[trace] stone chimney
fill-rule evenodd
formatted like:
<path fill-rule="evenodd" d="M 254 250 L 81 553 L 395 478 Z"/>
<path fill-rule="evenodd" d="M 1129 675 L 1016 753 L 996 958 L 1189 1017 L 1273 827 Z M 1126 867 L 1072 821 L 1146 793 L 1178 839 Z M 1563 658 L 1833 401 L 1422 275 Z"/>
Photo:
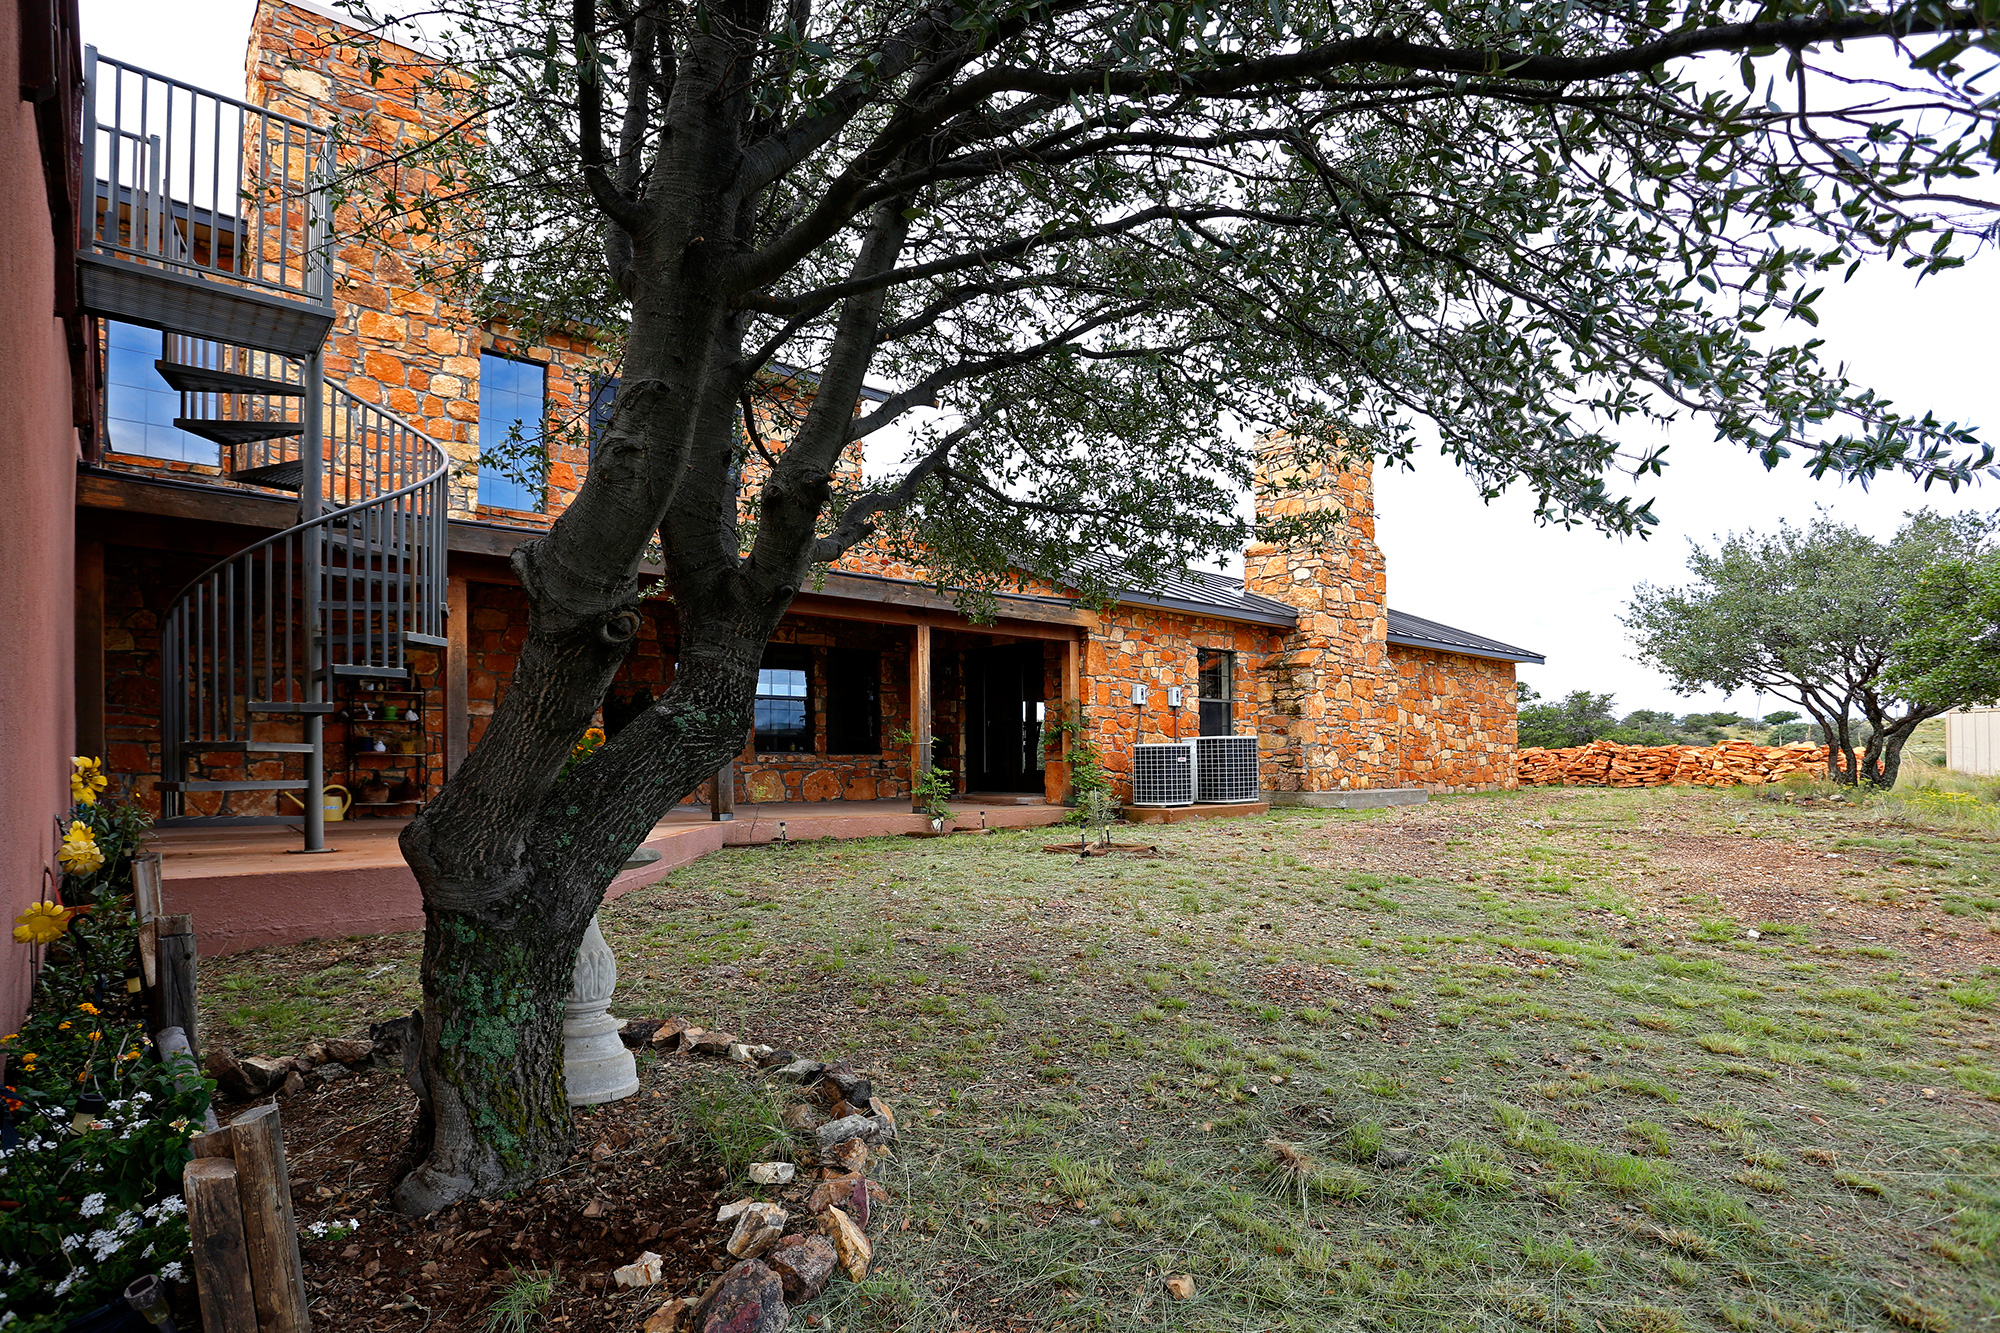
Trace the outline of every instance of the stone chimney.
<path fill-rule="evenodd" d="M 1245 552 L 1245 588 L 1294 607 L 1298 626 L 1266 664 L 1261 685 L 1265 732 L 1260 746 L 1266 786 L 1275 790 L 1324 791 L 1393 785 L 1396 767 L 1394 677 L 1387 650 L 1386 569 L 1375 540 L 1371 459 L 1313 458 L 1291 434 L 1280 432 L 1260 443 L 1255 478 L 1256 515 L 1260 522 L 1308 514 L 1341 516 L 1337 529 L 1324 537 L 1252 544 Z"/>

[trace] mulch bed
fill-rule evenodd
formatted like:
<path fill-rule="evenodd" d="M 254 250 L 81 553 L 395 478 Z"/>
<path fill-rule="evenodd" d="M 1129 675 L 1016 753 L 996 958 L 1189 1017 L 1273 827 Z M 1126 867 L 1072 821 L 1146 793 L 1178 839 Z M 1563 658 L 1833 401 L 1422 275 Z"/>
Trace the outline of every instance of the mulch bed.
<path fill-rule="evenodd" d="M 567 1168 L 508 1201 L 471 1201 L 423 1219 L 402 1218 L 388 1204 L 391 1173 L 416 1114 L 415 1101 L 396 1070 L 376 1070 L 280 1100 L 308 1287 L 315 1321 L 332 1327 L 416 1333 L 424 1329 L 475 1330 L 483 1327 L 487 1310 L 518 1274 L 558 1268 L 562 1280 L 543 1314 L 565 1333 L 632 1332 L 650 1310 L 674 1295 L 701 1289 L 726 1262 L 722 1244 L 729 1230 L 713 1223 L 723 1177 L 674 1136 L 666 1095 L 650 1087 L 633 1097 L 578 1116 L 580 1150 Z M 638 1291 L 609 1287 L 610 1270 L 633 1261 L 643 1249 L 662 1254 L 665 1277 L 659 1286 Z M 311 1239 L 312 1223 L 359 1220 L 357 1232 L 340 1238 Z M 217 1107 L 224 1121 L 249 1104 Z"/>

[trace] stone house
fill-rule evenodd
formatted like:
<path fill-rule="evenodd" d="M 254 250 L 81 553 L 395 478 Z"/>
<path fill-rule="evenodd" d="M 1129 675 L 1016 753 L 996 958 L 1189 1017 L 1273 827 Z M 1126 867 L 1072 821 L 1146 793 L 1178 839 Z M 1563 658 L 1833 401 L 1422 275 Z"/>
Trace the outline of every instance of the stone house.
<path fill-rule="evenodd" d="M 152 76 L 93 54 L 84 179 L 97 183 L 81 259 L 87 300 L 99 323 L 102 421 L 86 444 L 76 490 L 78 748 L 96 753 L 165 821 L 297 820 L 316 838 L 322 785 L 347 788 L 358 816 L 408 817 L 481 738 L 525 638 L 525 600 L 506 558 L 561 511 L 589 470 L 589 431 L 616 374 L 586 329 L 536 338 L 478 318 L 421 284 L 409 244 L 333 244 L 331 264 L 315 265 L 311 175 L 241 182 L 234 208 L 176 190 L 174 143 L 146 162 L 111 90 L 136 94 Z M 1275 800 L 1312 803 L 1367 789 L 1488 789 L 1514 785 L 1516 663 L 1542 660 L 1525 650 L 1390 609 L 1367 464 L 1297 479 L 1281 439 L 1265 445 L 1259 504 L 1340 507 L 1342 535 L 1325 546 L 1252 546 L 1241 579 L 1191 572 L 1093 610 L 1064 588 L 1030 580 L 996 598 L 991 622 L 973 623 L 916 570 L 864 550 L 798 597 L 765 657 L 753 730 L 739 759 L 691 802 L 903 801 L 928 740 L 957 791 L 993 800 L 1062 802 L 1070 785 L 1059 718 L 1077 718 L 1121 796 L 1129 795 L 1134 745 L 1206 734 L 1256 735 L 1260 786 Z M 381 153 L 445 122 L 392 58 L 377 78 L 334 34 L 341 19 L 301 0 L 260 0 L 252 23 L 243 100 L 191 93 L 191 124 L 222 124 L 218 140 L 296 143 L 302 160 L 330 164 L 329 117 L 354 116 Z M 647 601 L 639 638 L 603 709 L 613 730 L 673 679 L 676 609 L 664 594 Z M 481 451 L 513 431 L 547 446 L 547 476 L 527 485 L 480 464 Z"/>

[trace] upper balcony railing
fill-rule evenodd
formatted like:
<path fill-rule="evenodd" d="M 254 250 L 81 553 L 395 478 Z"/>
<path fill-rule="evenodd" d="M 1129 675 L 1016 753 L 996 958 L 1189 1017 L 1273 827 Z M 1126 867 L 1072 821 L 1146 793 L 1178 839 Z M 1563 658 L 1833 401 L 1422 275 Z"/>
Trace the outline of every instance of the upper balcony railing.
<path fill-rule="evenodd" d="M 83 212 L 80 242 L 86 301 L 97 312 L 164 329 L 210 336 L 296 355 L 315 348 L 331 320 L 332 288 L 327 185 L 333 158 L 327 130 L 103 56 L 86 48 L 82 167 L 90 198 Z"/>

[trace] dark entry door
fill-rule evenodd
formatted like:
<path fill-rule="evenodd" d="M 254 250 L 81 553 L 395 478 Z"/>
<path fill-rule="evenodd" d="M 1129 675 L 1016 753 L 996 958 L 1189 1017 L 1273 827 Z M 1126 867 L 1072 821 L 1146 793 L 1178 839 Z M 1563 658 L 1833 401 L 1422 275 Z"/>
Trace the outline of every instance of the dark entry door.
<path fill-rule="evenodd" d="M 1039 642 L 969 651 L 967 655 L 968 790 L 994 792 L 1043 792 L 1043 652 Z"/>

